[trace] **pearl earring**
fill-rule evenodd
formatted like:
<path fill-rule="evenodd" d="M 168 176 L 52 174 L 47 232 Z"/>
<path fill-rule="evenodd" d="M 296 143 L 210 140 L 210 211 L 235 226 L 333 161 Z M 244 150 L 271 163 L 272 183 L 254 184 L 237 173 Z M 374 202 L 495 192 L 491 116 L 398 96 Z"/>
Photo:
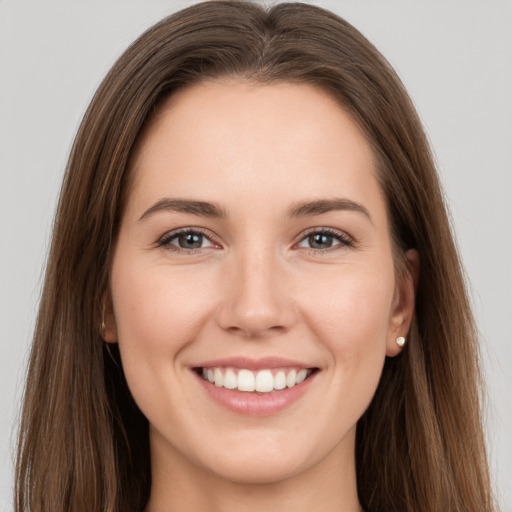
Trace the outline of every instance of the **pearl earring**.
<path fill-rule="evenodd" d="M 403 347 L 404 346 L 406 341 L 404 337 L 401 336 L 396 338 L 396 343 L 399 347 Z"/>

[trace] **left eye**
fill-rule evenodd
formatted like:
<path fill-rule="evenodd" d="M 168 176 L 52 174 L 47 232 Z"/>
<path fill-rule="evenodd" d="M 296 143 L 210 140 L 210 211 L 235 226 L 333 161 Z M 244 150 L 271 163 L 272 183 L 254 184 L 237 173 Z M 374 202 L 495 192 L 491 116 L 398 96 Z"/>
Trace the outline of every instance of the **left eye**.
<path fill-rule="evenodd" d="M 333 233 L 329 231 L 316 231 L 309 234 L 301 240 L 297 246 L 317 250 L 324 250 L 339 245 L 348 246 L 352 244 L 350 239 L 340 233 Z"/>
<path fill-rule="evenodd" d="M 176 248 L 177 250 L 181 249 L 188 250 L 199 249 L 207 247 L 212 247 L 213 243 L 202 233 L 198 231 L 183 231 L 177 233 L 171 234 L 163 238 L 159 243 L 159 245 L 168 247 L 173 249 Z"/>

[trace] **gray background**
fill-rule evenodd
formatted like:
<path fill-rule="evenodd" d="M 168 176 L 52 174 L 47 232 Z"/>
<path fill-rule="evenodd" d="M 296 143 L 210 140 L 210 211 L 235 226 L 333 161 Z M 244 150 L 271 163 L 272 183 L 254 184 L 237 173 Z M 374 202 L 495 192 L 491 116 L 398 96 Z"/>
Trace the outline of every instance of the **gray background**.
<path fill-rule="evenodd" d="M 493 477 L 504 511 L 512 512 L 512 342 L 512 27 L 512 4 L 510 0 L 429 0 L 424 2 L 403 0 L 329 0 L 312 2 L 338 12 L 371 39 L 397 69 L 418 108 L 435 151 L 472 292 L 475 311 L 482 336 L 482 350 L 488 384 L 487 431 Z M 11 511 L 12 460 L 15 434 L 12 428 L 18 413 L 26 360 L 33 326 L 55 204 L 65 163 L 79 121 L 99 81 L 125 47 L 148 26 L 170 12 L 195 2 L 178 1 L 102 0 L 0 0 L 0 441 L 0 511 Z"/>

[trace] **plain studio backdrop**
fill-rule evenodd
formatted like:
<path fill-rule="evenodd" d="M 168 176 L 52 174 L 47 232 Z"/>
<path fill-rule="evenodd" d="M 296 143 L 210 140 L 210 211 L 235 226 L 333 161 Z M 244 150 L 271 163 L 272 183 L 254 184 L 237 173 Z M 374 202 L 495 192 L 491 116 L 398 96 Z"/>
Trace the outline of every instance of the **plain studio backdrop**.
<path fill-rule="evenodd" d="M 505 0 L 433 0 L 418 2 L 407 0 L 329 0 L 310 2 L 333 10 L 361 30 L 389 60 L 403 80 L 418 109 L 434 149 L 471 289 L 474 307 L 482 337 L 482 352 L 488 386 L 486 426 L 493 478 L 504 511 L 512 512 L 512 328 L 512 2 Z M 146 28 L 169 13 L 196 2 L 189 1 L 137 0 L 0 0 L 0 468 L 0 511 L 11 512 L 14 447 L 27 358 L 35 318 L 56 201 L 68 153 L 82 115 L 100 81 L 120 53 Z"/>

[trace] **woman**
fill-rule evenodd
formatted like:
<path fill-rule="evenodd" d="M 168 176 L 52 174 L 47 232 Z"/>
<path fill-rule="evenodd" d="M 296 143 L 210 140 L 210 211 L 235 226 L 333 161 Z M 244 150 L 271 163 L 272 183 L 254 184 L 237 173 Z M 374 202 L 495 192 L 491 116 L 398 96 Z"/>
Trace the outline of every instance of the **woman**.
<path fill-rule="evenodd" d="M 207 2 L 183 10 L 150 29 L 125 52 L 99 87 L 76 137 L 63 186 L 34 341 L 22 421 L 17 471 L 17 510 L 260 510 L 266 508 L 383 511 L 493 510 L 479 410 L 475 330 L 431 154 L 415 110 L 394 72 L 370 43 L 346 22 L 319 8 L 298 4 L 280 4 L 268 10 L 245 2 Z"/>

